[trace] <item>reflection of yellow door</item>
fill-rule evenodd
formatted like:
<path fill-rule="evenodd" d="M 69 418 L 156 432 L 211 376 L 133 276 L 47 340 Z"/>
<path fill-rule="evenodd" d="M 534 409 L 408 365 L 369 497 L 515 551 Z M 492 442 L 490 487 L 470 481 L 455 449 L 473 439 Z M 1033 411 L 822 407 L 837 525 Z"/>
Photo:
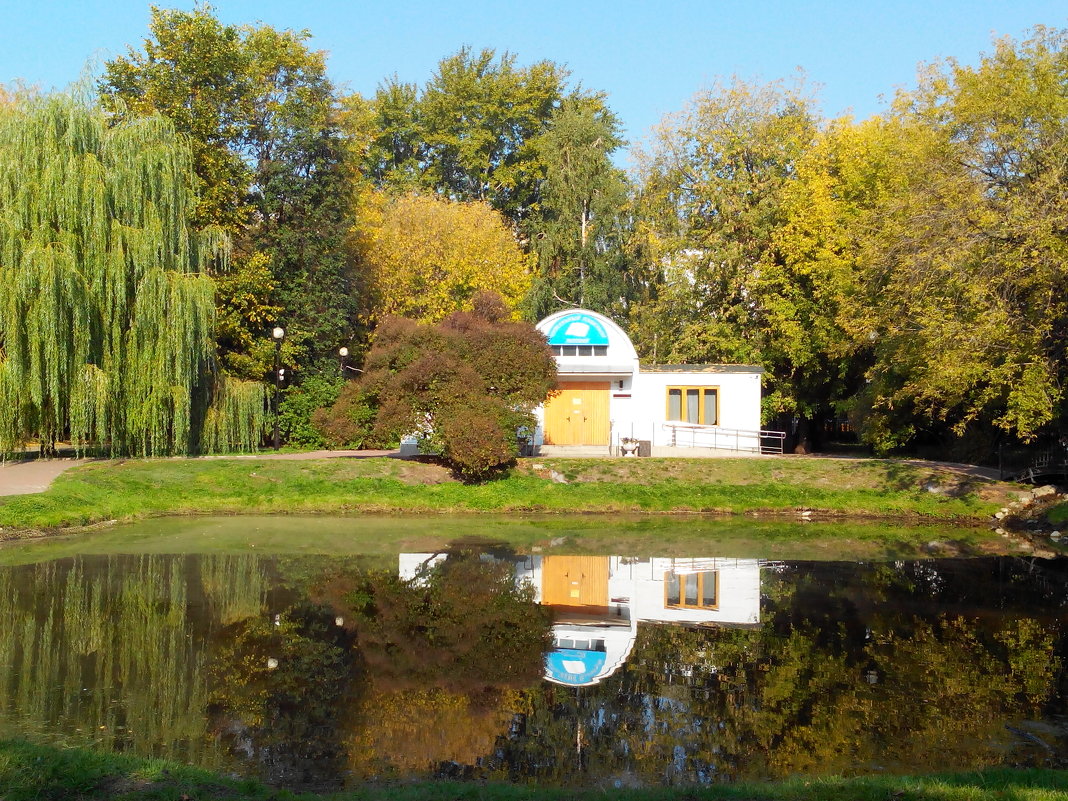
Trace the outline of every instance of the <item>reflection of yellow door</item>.
<path fill-rule="evenodd" d="M 608 607 L 608 556 L 545 556 L 542 562 L 542 604 L 559 608 L 565 608 L 592 614 L 604 614 Z"/>
<path fill-rule="evenodd" d="M 551 445 L 607 445 L 609 441 L 609 419 L 608 412 L 609 382 L 570 382 L 560 384 L 545 402 L 544 410 L 545 430 L 545 443 Z"/>

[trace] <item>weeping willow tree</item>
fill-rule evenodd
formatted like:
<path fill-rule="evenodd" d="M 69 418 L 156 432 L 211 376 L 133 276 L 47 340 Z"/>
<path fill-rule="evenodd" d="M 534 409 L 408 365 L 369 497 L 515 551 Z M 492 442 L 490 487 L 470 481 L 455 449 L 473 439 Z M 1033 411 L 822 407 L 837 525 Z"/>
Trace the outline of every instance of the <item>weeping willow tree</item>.
<path fill-rule="evenodd" d="M 203 271 L 210 260 L 225 256 L 225 239 L 218 231 L 193 232 L 188 221 L 195 202 L 190 154 L 165 119 L 153 117 L 112 125 L 102 111 L 67 96 L 23 100 L 0 107 L 0 453 L 20 449 L 36 439 L 46 448 L 67 436 L 79 451 L 91 446 L 112 454 L 156 455 L 251 447 L 258 443 L 264 397 L 262 385 L 224 382 L 214 370 L 214 309 L 212 281 Z"/>

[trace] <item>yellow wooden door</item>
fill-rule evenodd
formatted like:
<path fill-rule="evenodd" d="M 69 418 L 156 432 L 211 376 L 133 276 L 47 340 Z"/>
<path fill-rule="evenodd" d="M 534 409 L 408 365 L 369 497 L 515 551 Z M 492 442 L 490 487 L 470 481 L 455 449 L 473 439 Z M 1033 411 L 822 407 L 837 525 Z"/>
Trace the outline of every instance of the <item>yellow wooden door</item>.
<path fill-rule="evenodd" d="M 607 445 L 609 441 L 609 382 L 567 382 L 559 385 L 547 399 L 544 408 L 545 443 L 551 445 Z"/>
<path fill-rule="evenodd" d="M 542 561 L 542 603 L 558 609 L 562 608 L 592 614 L 604 614 L 608 607 L 608 556 L 545 556 Z"/>

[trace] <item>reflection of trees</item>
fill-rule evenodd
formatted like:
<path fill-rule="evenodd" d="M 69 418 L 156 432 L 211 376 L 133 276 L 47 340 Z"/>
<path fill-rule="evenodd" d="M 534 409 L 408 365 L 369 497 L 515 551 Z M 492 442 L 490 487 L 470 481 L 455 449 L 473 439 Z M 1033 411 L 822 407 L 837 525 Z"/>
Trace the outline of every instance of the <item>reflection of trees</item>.
<path fill-rule="evenodd" d="M 793 773 L 857 772 L 867 769 L 949 769 L 1004 761 L 1005 723 L 1037 715 L 1055 693 L 1060 664 L 1055 650 L 1060 626 L 1025 614 L 1030 601 L 1051 588 L 1028 587 L 1026 568 L 990 579 L 976 574 L 992 564 L 988 560 L 971 566 L 933 562 L 832 571 L 810 564 L 766 573 L 764 623 L 758 630 L 643 626 L 627 666 L 602 684 L 574 691 L 544 685 L 530 694 L 531 711 L 514 737 L 502 745 L 499 775 L 527 771 L 563 783 L 578 766 L 593 777 L 654 783 L 784 776 Z M 934 613 L 910 594 L 919 584 L 955 611 Z"/>
<path fill-rule="evenodd" d="M 198 607 L 258 609 L 262 599 L 262 579 L 255 559 L 230 557 L 196 559 L 158 556 L 82 558 L 0 570 L 0 704 L 0 727 L 11 733 L 46 741 L 95 745 L 147 755 L 161 755 L 208 765 L 219 764 L 204 737 L 204 710 L 207 698 L 202 638 L 209 621 L 198 615 Z M 216 595 L 212 587 L 225 587 L 225 600 Z"/>
<path fill-rule="evenodd" d="M 392 572 L 374 573 L 355 583 L 347 595 L 350 616 L 372 687 L 356 709 L 350 741 L 350 768 L 356 776 L 379 776 L 416 771 L 464 769 L 492 750 L 495 740 L 505 732 L 516 703 L 516 690 L 540 682 L 549 634 L 548 611 L 533 602 L 533 589 L 516 586 L 511 563 L 480 560 L 477 552 L 457 551 L 408 582 Z"/>
<path fill-rule="evenodd" d="M 483 561 L 476 552 L 460 552 L 425 570 L 412 581 L 405 581 L 393 573 L 373 574 L 353 588 L 348 597 L 362 655 L 378 687 L 441 687 L 471 693 L 480 692 L 483 688 L 524 687 L 536 682 L 542 676 L 544 651 L 548 645 L 549 624 L 548 611 L 533 602 L 533 588 L 515 585 L 513 566 L 507 562 Z"/>
<path fill-rule="evenodd" d="M 303 607 L 269 621 L 262 616 L 252 617 L 221 629 L 215 637 L 218 642 L 211 668 L 212 687 L 210 698 L 215 727 L 233 749 L 258 762 L 264 780 L 285 784 L 329 783 L 338 781 L 342 751 L 339 731 L 343 711 L 354 688 L 355 669 L 350 639 L 345 631 L 334 624 L 333 615 L 320 608 Z"/>
<path fill-rule="evenodd" d="M 496 741 L 507 729 L 515 700 L 513 691 L 490 690 L 477 696 L 440 687 L 373 690 L 363 698 L 356 712 L 359 722 L 348 742 L 349 769 L 355 778 L 380 778 L 425 773 L 429 770 L 455 775 L 454 767 L 463 772 L 464 766 L 473 766 L 483 757 L 491 753 Z"/>
<path fill-rule="evenodd" d="M 577 690 L 540 681 L 548 621 L 526 589 L 514 587 L 512 568 L 459 551 L 412 582 L 356 564 L 291 561 L 281 576 L 276 565 L 247 556 L 80 558 L 0 571 L 0 722 L 0 734 L 164 755 L 213 767 L 252 762 L 264 778 L 289 783 L 327 780 L 348 769 L 354 776 L 400 777 L 414 773 L 534 778 L 572 784 L 580 771 L 589 778 L 660 783 L 874 769 L 946 769 L 1004 761 L 1007 724 L 1039 715 L 1058 695 L 1066 585 L 1057 565 L 1007 560 L 934 561 L 866 566 L 815 564 L 782 565 L 764 573 L 761 628 L 739 629 L 642 625 L 629 662 L 601 684 Z M 207 711 L 217 738 L 205 737 Z"/>

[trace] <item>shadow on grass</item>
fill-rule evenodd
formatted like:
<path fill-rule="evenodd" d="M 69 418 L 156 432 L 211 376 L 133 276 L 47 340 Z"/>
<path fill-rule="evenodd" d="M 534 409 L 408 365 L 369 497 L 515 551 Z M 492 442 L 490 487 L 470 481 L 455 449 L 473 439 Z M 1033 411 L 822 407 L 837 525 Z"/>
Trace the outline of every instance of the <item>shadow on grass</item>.
<path fill-rule="evenodd" d="M 944 471 L 935 474 L 934 469 L 928 469 L 912 464 L 902 462 L 886 461 L 879 465 L 882 475 L 882 480 L 886 488 L 899 492 L 918 491 L 925 491 L 948 498 L 960 498 L 977 493 L 988 481 L 981 478 L 963 473 Z"/>

